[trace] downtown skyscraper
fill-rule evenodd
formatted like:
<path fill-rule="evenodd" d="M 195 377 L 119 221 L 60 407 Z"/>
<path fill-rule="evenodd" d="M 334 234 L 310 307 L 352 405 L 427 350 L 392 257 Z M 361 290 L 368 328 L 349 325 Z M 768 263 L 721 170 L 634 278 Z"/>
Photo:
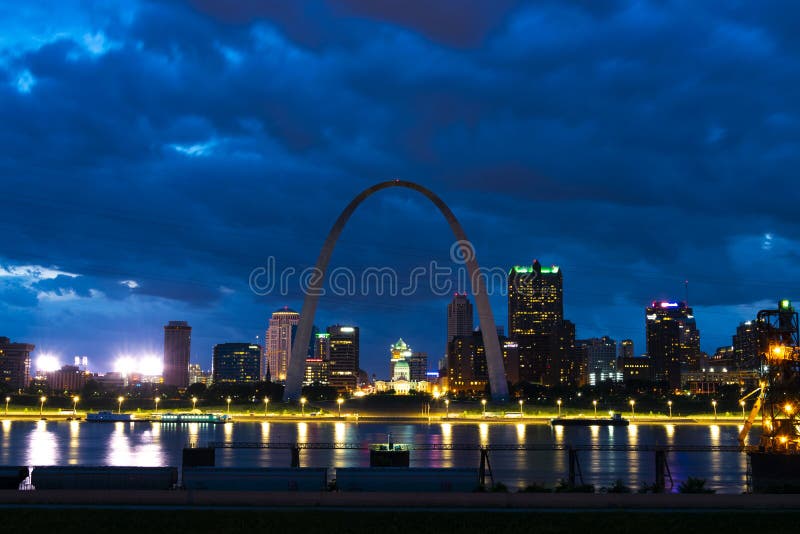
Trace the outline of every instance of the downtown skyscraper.
<path fill-rule="evenodd" d="M 186 388 L 189 384 L 189 367 L 191 344 L 191 336 L 192 328 L 184 321 L 170 321 L 164 328 L 164 344 L 163 377 L 164 384 L 181 388 Z"/>
<path fill-rule="evenodd" d="M 653 381 L 666 385 L 671 389 L 681 388 L 681 375 L 683 370 L 696 369 L 700 359 L 700 334 L 691 308 L 684 302 L 654 301 L 646 309 L 646 333 L 647 353 L 650 359 L 650 368 Z"/>
<path fill-rule="evenodd" d="M 285 381 L 288 367 L 288 361 L 291 356 L 294 334 L 300 319 L 299 313 L 286 307 L 274 311 L 269 321 L 265 336 L 264 353 L 260 373 L 262 380 L 266 380 L 269 375 L 270 380 L 280 382 Z"/>
<path fill-rule="evenodd" d="M 448 305 L 447 310 L 447 346 L 457 336 L 468 336 L 472 334 L 474 327 L 474 320 L 473 307 L 466 293 L 455 293 L 452 300 Z"/>
<path fill-rule="evenodd" d="M 327 327 L 330 360 L 328 365 L 329 379 L 329 385 L 335 387 L 338 391 L 350 393 L 356 389 L 358 384 L 360 343 L 359 338 L 359 328 L 352 326 L 335 325 Z"/>
<path fill-rule="evenodd" d="M 564 320 L 563 305 L 563 275 L 559 266 L 544 267 L 535 259 L 531 266 L 516 266 L 511 269 L 508 278 L 508 337 L 517 343 L 519 356 L 519 379 L 526 382 L 557 385 L 569 380 L 573 372 L 564 372 L 563 368 L 569 357 L 574 341 L 574 325 Z"/>

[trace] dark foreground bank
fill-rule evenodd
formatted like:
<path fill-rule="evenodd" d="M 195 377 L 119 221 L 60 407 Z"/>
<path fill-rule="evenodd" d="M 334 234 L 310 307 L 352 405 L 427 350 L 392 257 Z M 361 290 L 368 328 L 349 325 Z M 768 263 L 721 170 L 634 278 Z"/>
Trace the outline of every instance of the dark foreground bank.
<path fill-rule="evenodd" d="M 301 511 L 203 510 L 138 510 L 28 509 L 3 509 L 4 529 L 8 532 L 57 532 L 61 534 L 84 533 L 95 531 L 112 532 L 116 534 L 150 532 L 189 533 L 300 532 L 307 534 L 365 533 L 432 534 L 455 533 L 461 534 L 506 532 L 515 533 L 535 532 L 539 534 L 563 532 L 619 533 L 638 532 L 658 533 L 695 532 L 768 532 L 772 534 L 796 532 L 800 519 L 800 512 L 735 511 L 694 513 L 658 511 L 619 511 L 566 513 L 560 509 L 557 513 L 538 512 L 432 511 L 347 511 L 305 510 Z"/>

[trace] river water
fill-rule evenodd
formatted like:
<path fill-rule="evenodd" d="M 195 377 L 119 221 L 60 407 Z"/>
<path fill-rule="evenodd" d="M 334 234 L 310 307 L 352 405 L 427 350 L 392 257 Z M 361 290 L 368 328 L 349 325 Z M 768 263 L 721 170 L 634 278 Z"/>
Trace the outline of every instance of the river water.
<path fill-rule="evenodd" d="M 736 445 L 739 427 L 735 425 L 688 425 L 642 424 L 625 427 L 556 427 L 539 424 L 435 423 L 276 422 L 223 424 L 113 423 L 27 421 L 4 421 L 0 425 L 0 465 L 180 466 L 182 449 L 192 443 L 201 446 L 211 441 L 244 442 L 341 442 L 362 444 L 385 443 L 390 432 L 395 443 L 422 444 L 478 444 L 485 445 L 554 444 L 615 446 L 642 445 L 689 446 Z M 740 493 L 746 489 L 747 458 L 743 453 L 715 451 L 711 452 L 671 452 L 666 456 L 675 487 L 689 476 L 705 478 L 708 486 L 722 493 Z M 567 453 L 563 451 L 491 451 L 490 458 L 494 479 L 513 489 L 534 483 L 552 486 L 567 473 Z M 598 487 L 609 486 L 618 478 L 634 489 L 655 480 L 654 452 L 596 450 L 579 452 L 579 461 L 584 481 Z M 290 451 L 276 449 L 218 449 L 216 456 L 217 466 L 289 467 Z M 369 465 L 369 453 L 365 449 L 301 450 L 300 462 L 302 467 L 356 467 Z M 434 450 L 411 452 L 411 467 L 478 467 L 480 455 L 479 451 Z"/>

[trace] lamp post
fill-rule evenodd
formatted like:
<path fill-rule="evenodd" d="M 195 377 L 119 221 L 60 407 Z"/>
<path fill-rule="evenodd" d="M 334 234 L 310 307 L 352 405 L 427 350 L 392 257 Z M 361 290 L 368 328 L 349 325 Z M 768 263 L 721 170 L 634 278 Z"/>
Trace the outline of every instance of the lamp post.
<path fill-rule="evenodd" d="M 446 408 L 446 417 L 449 418 L 449 406 L 450 402 L 449 399 L 445 399 L 444 401 Z"/>
<path fill-rule="evenodd" d="M 595 418 L 597 418 L 597 400 L 593 400 L 594 414 Z"/>
<path fill-rule="evenodd" d="M 672 404 L 673 404 L 672 400 L 668 400 L 668 404 L 669 414 L 669 418 L 672 418 Z"/>
<path fill-rule="evenodd" d="M 520 416 L 523 417 L 524 417 L 523 408 L 523 400 L 521 399 L 519 400 L 520 412 Z"/>
<path fill-rule="evenodd" d="M 305 417 L 304 416 L 304 408 L 307 401 L 305 397 L 301 397 L 300 399 L 301 407 L 301 416 Z"/>
<path fill-rule="evenodd" d="M 343 405 L 344 400 L 342 397 L 338 397 L 337 400 L 338 413 L 338 417 L 341 418 L 342 414 L 341 413 L 342 403 Z"/>
<path fill-rule="evenodd" d="M 73 415 L 76 415 L 77 413 L 77 403 L 78 403 L 80 399 L 78 396 L 74 396 L 73 399 Z"/>
<path fill-rule="evenodd" d="M 712 405 L 714 412 L 714 420 L 718 419 L 717 418 L 717 402 L 716 400 L 712 400 Z"/>
<path fill-rule="evenodd" d="M 559 399 L 557 401 L 557 408 L 558 412 L 557 416 L 560 417 L 561 417 L 561 409 L 562 401 L 563 400 Z"/>
<path fill-rule="evenodd" d="M 155 411 L 157 415 L 158 413 L 158 405 L 160 401 L 160 397 L 155 397 L 154 399 L 155 407 Z"/>
<path fill-rule="evenodd" d="M 264 399 L 265 409 L 264 415 L 267 416 L 268 411 L 269 397 L 265 397 Z"/>
<path fill-rule="evenodd" d="M 46 398 L 45 396 L 41 396 L 40 399 L 40 418 L 42 417 L 43 413 L 43 407 L 46 400 Z"/>
<path fill-rule="evenodd" d="M 8 415 L 8 411 L 9 405 L 11 399 L 10 396 L 6 396 L 5 399 L 5 415 Z"/>
<path fill-rule="evenodd" d="M 629 402 L 629 404 L 631 408 L 632 415 L 631 416 L 632 419 L 635 419 L 635 401 L 631 399 Z"/>
<path fill-rule="evenodd" d="M 746 418 L 745 411 L 745 401 L 741 399 L 740 404 L 742 411 L 743 422 Z"/>
<path fill-rule="evenodd" d="M 227 414 L 230 415 L 230 406 L 232 401 L 231 397 L 227 397 L 226 399 L 227 407 Z"/>
<path fill-rule="evenodd" d="M 192 404 L 193 406 L 192 411 L 194 411 L 196 409 L 197 397 L 192 397 Z"/>
<path fill-rule="evenodd" d="M 487 401 L 486 399 L 482 399 L 481 401 L 483 413 L 483 416 L 485 419 L 486 415 L 486 407 Z"/>
<path fill-rule="evenodd" d="M 117 400 L 118 402 L 118 414 L 121 414 L 121 409 L 124 398 L 123 396 L 119 396 Z"/>

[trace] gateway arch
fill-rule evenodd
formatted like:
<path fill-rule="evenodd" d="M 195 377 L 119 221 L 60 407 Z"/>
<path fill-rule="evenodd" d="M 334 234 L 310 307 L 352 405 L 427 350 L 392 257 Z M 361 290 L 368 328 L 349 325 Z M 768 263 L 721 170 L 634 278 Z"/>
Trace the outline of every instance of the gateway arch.
<path fill-rule="evenodd" d="M 348 220 L 361 203 L 374 193 L 387 188 L 401 187 L 417 191 L 429 199 L 439 210 L 445 218 L 456 238 L 461 256 L 465 261 L 472 286 L 472 291 L 477 305 L 480 327 L 482 332 L 487 364 L 488 375 L 492 398 L 497 401 L 508 400 L 508 388 L 502 355 L 495 322 L 486 291 L 484 277 L 479 275 L 479 269 L 474 252 L 469 246 L 467 237 L 462 227 L 448 206 L 435 194 L 421 185 L 409 181 L 393 180 L 379 183 L 368 188 L 355 197 L 342 212 L 334 224 L 323 245 L 316 264 L 315 275 L 311 277 L 300 315 L 300 319 L 289 362 L 284 396 L 288 400 L 295 400 L 300 398 L 305 369 L 307 351 L 319 298 L 324 282 L 326 270 L 338 239 Z"/>

